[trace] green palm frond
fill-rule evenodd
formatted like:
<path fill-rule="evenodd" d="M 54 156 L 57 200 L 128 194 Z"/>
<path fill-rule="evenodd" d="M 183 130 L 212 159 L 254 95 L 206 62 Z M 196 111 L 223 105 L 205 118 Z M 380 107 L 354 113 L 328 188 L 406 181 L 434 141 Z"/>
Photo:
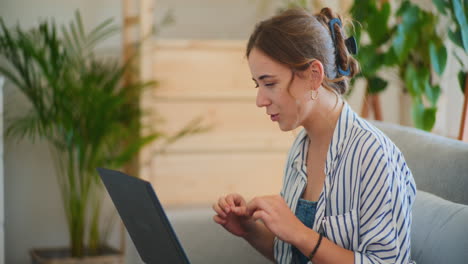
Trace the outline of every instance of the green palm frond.
<path fill-rule="evenodd" d="M 119 31 L 119 27 L 113 25 L 113 19 L 108 19 L 103 22 L 96 27 L 88 33 L 86 33 L 82 20 L 81 15 L 78 11 L 75 14 L 75 21 L 70 22 L 68 28 L 64 26 L 62 28 L 62 33 L 64 37 L 64 41 L 66 49 L 72 51 L 73 56 L 76 58 L 85 58 L 93 55 L 94 50 L 97 44 L 111 36 L 115 35 Z"/>
<path fill-rule="evenodd" d="M 5 136 L 8 138 L 15 138 L 19 140 L 26 138 L 30 139 L 34 142 L 40 135 L 45 135 L 45 129 L 42 124 L 37 112 L 31 109 L 27 114 L 17 118 L 8 121 L 9 126 L 6 130 Z"/>

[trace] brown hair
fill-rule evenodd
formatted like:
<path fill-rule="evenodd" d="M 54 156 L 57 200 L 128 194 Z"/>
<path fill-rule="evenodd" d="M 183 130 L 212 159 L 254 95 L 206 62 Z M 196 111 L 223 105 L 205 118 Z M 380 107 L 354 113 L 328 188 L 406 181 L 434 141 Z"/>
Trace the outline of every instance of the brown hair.
<path fill-rule="evenodd" d="M 334 23 L 335 40 L 334 44 L 329 27 L 330 20 L 341 17 L 333 12 L 330 8 L 323 8 L 318 14 L 314 15 L 303 9 L 289 9 L 278 15 L 257 24 L 254 31 L 250 37 L 247 45 L 246 56 L 249 57 L 250 53 L 254 47 L 260 50 L 273 59 L 290 67 L 295 72 L 300 72 L 306 70 L 314 59 L 318 60 L 323 64 L 325 73 L 324 87 L 339 94 L 343 94 L 347 92 L 349 86 L 348 81 L 359 72 L 359 67 L 357 62 L 348 52 L 345 42 L 346 37 L 344 31 L 338 24 Z M 350 69 L 350 76 L 344 76 L 339 73 L 337 67 L 339 61 L 339 67 L 344 70 Z"/>

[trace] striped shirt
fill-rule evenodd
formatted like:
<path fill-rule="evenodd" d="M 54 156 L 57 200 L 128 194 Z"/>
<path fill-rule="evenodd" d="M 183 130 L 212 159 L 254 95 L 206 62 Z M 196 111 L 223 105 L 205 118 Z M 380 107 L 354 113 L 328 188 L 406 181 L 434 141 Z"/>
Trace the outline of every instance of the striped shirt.
<path fill-rule="evenodd" d="M 383 133 L 356 114 L 345 102 L 338 121 L 328 150 L 325 167 L 325 182 L 318 201 L 313 229 L 341 247 L 354 251 L 354 263 L 410 263 L 410 230 L 412 218 L 411 210 L 416 194 L 416 186 L 411 172 L 400 150 Z M 309 139 L 306 131 L 302 130 L 298 135 L 290 150 L 286 164 L 281 195 L 294 213 L 298 202 L 307 184 L 306 161 Z M 292 246 L 275 237 L 274 254 L 277 263 L 292 263 Z"/>

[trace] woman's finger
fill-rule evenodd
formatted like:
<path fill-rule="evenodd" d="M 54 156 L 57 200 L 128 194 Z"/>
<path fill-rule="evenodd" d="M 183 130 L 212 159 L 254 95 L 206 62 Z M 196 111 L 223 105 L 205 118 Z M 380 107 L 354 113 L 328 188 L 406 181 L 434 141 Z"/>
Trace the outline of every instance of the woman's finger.
<path fill-rule="evenodd" d="M 233 207 L 232 212 L 234 212 L 236 215 L 241 216 L 247 216 L 249 215 L 247 211 L 247 207 L 245 206 L 239 206 L 234 208 Z"/>
<path fill-rule="evenodd" d="M 220 197 L 218 201 L 218 204 L 221 209 L 227 214 L 230 212 L 230 207 L 227 202 L 226 199 L 226 197 Z"/>
<path fill-rule="evenodd" d="M 231 195 L 226 196 L 226 200 L 229 206 L 233 208 L 233 207 L 237 206 L 236 205 L 234 201 L 235 194 L 231 194 Z"/>
<path fill-rule="evenodd" d="M 252 215 L 252 219 L 257 220 L 262 220 L 265 224 L 268 220 L 268 214 L 263 210 L 259 210 L 255 211 Z"/>
<path fill-rule="evenodd" d="M 217 223 L 221 225 L 225 225 L 227 222 L 228 221 L 222 218 L 217 215 L 214 215 L 213 218 L 213 220 Z"/>
<path fill-rule="evenodd" d="M 245 206 L 246 204 L 245 200 L 241 195 L 237 194 L 233 194 L 228 198 L 232 199 L 232 205 L 237 206 Z"/>
<path fill-rule="evenodd" d="M 258 210 L 262 210 L 268 212 L 272 211 L 272 206 L 269 204 L 268 197 L 257 197 L 253 199 L 247 204 L 247 212 L 249 215 L 253 215 L 254 212 Z"/>
<path fill-rule="evenodd" d="M 222 217 L 225 218 L 227 217 L 227 215 L 224 211 L 224 210 L 221 209 L 218 203 L 214 203 L 212 207 L 215 212 Z"/>

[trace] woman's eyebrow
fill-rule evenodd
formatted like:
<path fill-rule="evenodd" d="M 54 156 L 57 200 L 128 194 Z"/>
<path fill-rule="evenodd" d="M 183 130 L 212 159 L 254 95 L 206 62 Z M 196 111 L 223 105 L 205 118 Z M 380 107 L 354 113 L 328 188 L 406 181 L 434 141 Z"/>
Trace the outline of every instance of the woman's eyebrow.
<path fill-rule="evenodd" d="M 271 75 L 265 74 L 266 75 L 261 75 L 259 78 L 259 80 L 262 80 L 266 78 L 270 78 L 277 77 L 275 75 Z M 252 80 L 256 81 L 255 78 L 252 78 Z"/>

